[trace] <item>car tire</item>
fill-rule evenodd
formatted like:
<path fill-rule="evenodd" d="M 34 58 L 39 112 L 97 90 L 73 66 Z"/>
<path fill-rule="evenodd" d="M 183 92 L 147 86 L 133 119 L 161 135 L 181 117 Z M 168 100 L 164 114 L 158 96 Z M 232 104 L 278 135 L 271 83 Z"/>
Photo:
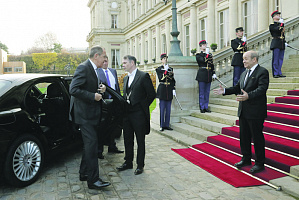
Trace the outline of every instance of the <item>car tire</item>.
<path fill-rule="evenodd" d="M 4 166 L 4 176 L 8 183 L 14 186 L 19 187 L 24 187 L 31 184 L 36 181 L 41 171 L 43 165 L 44 157 L 44 150 L 40 142 L 37 138 L 32 135 L 23 135 L 18 138 L 11 144 L 7 154 L 7 157 Z"/>

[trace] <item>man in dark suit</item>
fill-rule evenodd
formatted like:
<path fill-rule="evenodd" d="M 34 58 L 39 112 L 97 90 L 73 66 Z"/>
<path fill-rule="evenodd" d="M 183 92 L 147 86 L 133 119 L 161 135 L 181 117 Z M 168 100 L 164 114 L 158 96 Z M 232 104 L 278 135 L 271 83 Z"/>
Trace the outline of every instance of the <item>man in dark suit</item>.
<path fill-rule="evenodd" d="M 234 67 L 233 78 L 233 86 L 235 86 L 239 80 L 240 78 L 240 76 L 245 70 L 243 62 L 243 55 L 247 50 L 246 41 L 246 37 L 244 36 L 243 35 L 244 32 L 243 27 L 239 27 L 235 29 L 237 37 L 235 39 L 231 40 L 231 46 L 234 52 L 234 54 L 231 65 Z"/>
<path fill-rule="evenodd" d="M 135 132 L 138 147 L 137 150 L 137 168 L 134 173 L 136 175 L 143 173 L 145 154 L 145 135 L 149 134 L 150 130 L 150 116 L 149 107 L 155 98 L 156 94 L 149 74 L 141 71 L 136 68 L 136 57 L 128 55 L 123 58 L 122 66 L 123 65 L 125 71 L 129 73 L 124 79 L 123 94 L 128 103 L 127 112 L 123 122 L 123 129 L 125 149 L 125 161 L 122 166 L 116 168 L 120 171 L 133 168 L 134 146 L 134 134 Z"/>
<path fill-rule="evenodd" d="M 238 168 L 245 166 L 251 165 L 251 137 L 253 139 L 256 157 L 255 165 L 250 170 L 251 173 L 256 173 L 264 170 L 265 156 L 265 141 L 263 133 L 263 125 L 264 121 L 267 116 L 267 99 L 266 94 L 269 83 L 269 75 L 268 70 L 262 67 L 258 63 L 258 54 L 252 50 L 243 54 L 243 60 L 244 66 L 247 70 L 241 74 L 240 80 L 235 86 L 228 88 L 222 88 L 220 84 L 220 89 L 215 89 L 214 93 L 219 95 L 220 94 L 225 95 L 236 94 L 239 102 L 238 114 L 240 129 L 240 143 L 241 151 L 243 156 L 240 162 L 239 162 L 234 165 Z"/>
<path fill-rule="evenodd" d="M 283 21 L 283 19 L 279 17 L 281 13 L 276 10 L 271 15 L 274 21 L 273 23 L 269 25 L 269 30 L 271 34 L 272 38 L 270 48 L 273 52 L 272 61 L 272 74 L 274 78 L 279 78 L 284 77 L 286 76 L 282 75 L 281 68 L 283 63 L 285 48 L 285 42 L 286 44 L 285 37 L 285 33 L 284 35 L 285 29 Z"/>
<path fill-rule="evenodd" d="M 118 120 L 115 119 L 116 123 L 117 124 L 112 124 L 109 128 L 108 132 L 101 131 L 99 137 L 99 145 L 98 158 L 103 159 L 104 159 L 103 152 L 103 148 L 105 141 L 108 146 L 108 152 L 111 153 L 122 153 L 125 151 L 121 151 L 117 148 L 115 140 L 115 136 L 117 132 L 121 133 L 122 129 L 120 126 L 120 122 L 118 121 L 122 120 L 120 116 Z M 106 56 L 104 61 L 103 68 L 99 68 L 99 77 L 98 77 L 100 82 L 105 84 L 112 88 L 120 94 L 120 90 L 118 81 L 117 72 L 116 70 L 112 68 L 108 68 L 108 57 Z M 110 99 L 111 95 L 110 94 L 106 92 L 103 97 L 105 99 Z"/>
<path fill-rule="evenodd" d="M 101 103 L 102 95 L 97 92 L 103 93 L 107 89 L 102 83 L 100 86 L 97 76 L 97 69 L 102 67 L 103 65 L 106 54 L 105 50 L 98 46 L 96 46 L 91 48 L 89 56 L 89 59 L 79 65 L 76 70 L 70 86 L 70 93 L 71 97 L 70 106 L 70 120 L 79 125 L 81 132 L 84 146 L 80 168 L 80 181 L 87 181 L 89 189 L 99 189 L 110 185 L 109 182 L 102 181 L 99 177 L 99 170 L 97 154 L 98 148 L 98 132 L 97 128 L 100 122 L 101 116 Z"/>

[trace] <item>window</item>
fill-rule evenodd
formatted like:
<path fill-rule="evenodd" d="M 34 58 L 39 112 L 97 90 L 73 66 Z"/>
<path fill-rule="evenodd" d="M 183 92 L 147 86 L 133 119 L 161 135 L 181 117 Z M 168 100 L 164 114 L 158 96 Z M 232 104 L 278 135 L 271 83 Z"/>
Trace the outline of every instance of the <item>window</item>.
<path fill-rule="evenodd" d="M 199 38 L 200 42 L 202 40 L 206 40 L 207 38 L 206 26 L 207 18 L 202 18 L 204 19 L 200 20 L 200 40 Z"/>
<path fill-rule="evenodd" d="M 148 60 L 149 59 L 148 56 L 148 41 L 146 41 L 145 44 L 145 59 Z"/>
<path fill-rule="evenodd" d="M 153 38 L 153 46 L 152 44 L 153 48 L 153 54 L 152 52 L 153 58 L 156 58 L 156 38 Z"/>
<path fill-rule="evenodd" d="M 243 5 L 243 11 L 244 15 L 243 16 L 244 32 L 247 37 L 254 34 L 255 33 L 257 33 L 258 29 L 258 15 L 257 10 L 258 0 L 252 0 L 245 2 Z"/>
<path fill-rule="evenodd" d="M 112 58 L 111 63 L 111 67 L 116 69 L 120 68 L 120 63 L 121 65 L 120 60 L 120 50 L 118 49 L 111 49 L 111 56 Z"/>
<path fill-rule="evenodd" d="M 189 25 L 185 26 L 185 42 L 186 56 L 189 56 L 191 54 L 190 49 L 190 38 L 189 29 Z"/>
<path fill-rule="evenodd" d="M 117 23 L 117 15 L 111 15 L 111 28 L 115 28 L 114 29 L 118 28 Z"/>
<path fill-rule="evenodd" d="M 164 33 L 162 36 L 162 53 L 166 53 L 167 52 L 166 41 L 166 36 Z"/>
<path fill-rule="evenodd" d="M 23 68 L 21 67 L 15 67 L 14 70 L 16 72 L 23 72 Z"/>
<path fill-rule="evenodd" d="M 280 0 L 275 0 L 275 9 L 273 10 L 279 10 L 280 4 L 279 5 Z"/>
<path fill-rule="evenodd" d="M 220 45 L 220 49 L 226 47 L 230 45 L 229 30 L 229 10 L 227 9 L 219 13 L 219 33 L 220 39 L 219 43 Z"/>
<path fill-rule="evenodd" d="M 12 67 L 4 67 L 4 72 L 12 72 Z"/>

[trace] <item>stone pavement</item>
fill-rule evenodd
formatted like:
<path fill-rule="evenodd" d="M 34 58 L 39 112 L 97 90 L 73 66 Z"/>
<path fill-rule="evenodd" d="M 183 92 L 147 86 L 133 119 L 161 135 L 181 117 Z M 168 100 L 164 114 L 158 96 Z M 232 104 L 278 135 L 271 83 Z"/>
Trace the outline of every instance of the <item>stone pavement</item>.
<path fill-rule="evenodd" d="M 25 188 L 14 188 L 2 183 L 0 185 L 0 200 L 43 200 L 57 200 L 86 199 L 94 200 L 107 199 L 168 199 L 180 200 L 183 199 L 205 199 L 237 200 L 244 199 L 287 200 L 296 199 L 281 191 L 277 191 L 267 186 L 263 186 L 240 188 L 236 188 L 224 182 L 191 163 L 172 151 L 171 148 L 184 148 L 184 146 L 154 132 L 152 132 L 146 138 L 146 153 L 145 170 L 143 174 L 137 176 L 133 174 L 136 167 L 134 163 L 134 169 L 118 172 L 115 168 L 123 163 L 124 154 L 104 154 L 105 160 L 99 160 L 100 166 L 100 175 L 102 179 L 111 181 L 112 185 L 101 190 L 89 190 L 86 182 L 80 182 L 78 173 L 81 156 L 81 150 L 77 148 L 53 158 L 44 170 L 37 182 Z M 120 149 L 124 149 L 123 143 L 123 139 L 120 139 L 117 144 Z M 107 151 L 107 147 L 105 147 L 105 152 Z"/>

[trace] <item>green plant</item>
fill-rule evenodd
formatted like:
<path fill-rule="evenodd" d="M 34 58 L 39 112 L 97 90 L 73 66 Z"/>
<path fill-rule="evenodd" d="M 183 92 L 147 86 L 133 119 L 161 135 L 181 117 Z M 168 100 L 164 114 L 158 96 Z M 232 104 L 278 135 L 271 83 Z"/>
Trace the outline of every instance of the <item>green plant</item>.
<path fill-rule="evenodd" d="M 213 48 L 217 49 L 217 44 L 215 43 L 213 43 L 209 46 L 213 49 Z"/>
<path fill-rule="evenodd" d="M 148 60 L 146 59 L 145 58 L 144 63 L 147 64 Z"/>
<path fill-rule="evenodd" d="M 191 49 L 191 53 L 194 53 L 198 50 L 195 48 L 193 49 Z"/>
<path fill-rule="evenodd" d="M 135 62 L 138 64 L 139 67 L 140 61 Z"/>

